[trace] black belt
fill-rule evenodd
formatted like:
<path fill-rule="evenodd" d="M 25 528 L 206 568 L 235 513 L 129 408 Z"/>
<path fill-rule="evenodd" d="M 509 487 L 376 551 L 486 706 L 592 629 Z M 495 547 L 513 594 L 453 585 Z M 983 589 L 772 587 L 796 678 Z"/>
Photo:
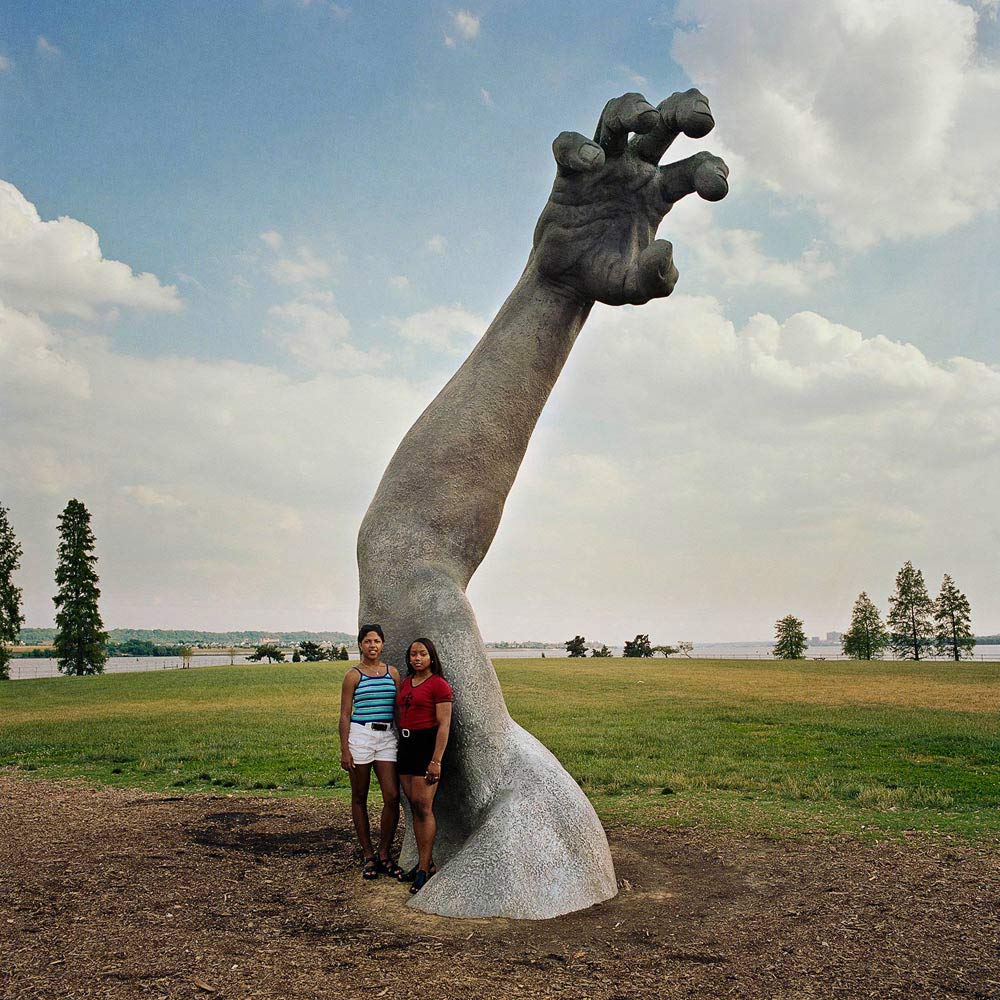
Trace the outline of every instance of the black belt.
<path fill-rule="evenodd" d="M 384 722 L 362 722 L 357 724 L 359 724 L 376 731 L 389 731 L 392 727 L 392 723 Z"/>

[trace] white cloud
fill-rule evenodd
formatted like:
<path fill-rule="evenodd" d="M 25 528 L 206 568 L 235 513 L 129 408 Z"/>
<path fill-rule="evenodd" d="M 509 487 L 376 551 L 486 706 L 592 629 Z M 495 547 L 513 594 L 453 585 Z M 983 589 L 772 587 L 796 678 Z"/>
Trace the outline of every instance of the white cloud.
<path fill-rule="evenodd" d="M 168 509 L 175 509 L 184 506 L 184 502 L 169 494 L 143 484 L 137 484 L 122 487 L 122 492 L 133 499 L 141 506 Z"/>
<path fill-rule="evenodd" d="M 52 58 L 57 57 L 61 54 L 61 50 L 47 39 L 45 36 L 39 35 L 36 40 L 36 51 L 41 55 L 47 58 Z"/>
<path fill-rule="evenodd" d="M 157 625 L 182 620 L 219 628 L 241 622 L 349 622 L 355 616 L 357 594 L 352 555 L 359 521 L 395 444 L 425 403 L 425 393 L 390 375 L 329 372 L 293 376 L 259 365 L 175 357 L 142 358 L 119 353 L 107 339 L 60 334 L 37 317 L 4 315 L 0 327 L 0 401 L 5 429 L 0 439 L 0 467 L 18 474 L 4 479 L 4 500 L 16 510 L 26 552 L 24 578 L 30 620 L 47 622 L 51 616 L 51 539 L 56 516 L 69 496 L 80 496 L 93 511 L 102 579 L 102 606 L 108 623 Z"/>
<path fill-rule="evenodd" d="M 4 404 L 15 394 L 25 396 L 28 401 L 47 391 L 63 393 L 79 400 L 90 397 L 90 383 L 86 368 L 68 360 L 60 353 L 56 337 L 47 325 L 36 315 L 26 315 L 0 302 L 0 387 Z"/>
<path fill-rule="evenodd" d="M 488 324 L 486 320 L 456 305 L 435 307 L 412 315 L 396 323 L 400 338 L 411 344 L 453 354 L 466 353 L 485 330 Z"/>
<path fill-rule="evenodd" d="M 334 304 L 334 298 L 331 292 L 306 293 L 289 302 L 268 309 L 269 324 L 268 333 L 294 357 L 312 371 L 356 371 L 379 365 L 384 360 L 378 352 L 363 352 L 349 342 L 350 323 Z"/>
<path fill-rule="evenodd" d="M 270 272 L 276 281 L 283 284 L 307 284 L 314 281 L 327 278 L 330 273 L 330 262 L 317 256 L 308 247 L 300 247 L 292 257 L 280 257 L 270 266 Z"/>
<path fill-rule="evenodd" d="M 764 637 L 777 617 L 790 611 L 805 615 L 816 630 L 843 626 L 857 592 L 888 595 L 895 570 L 909 557 L 932 578 L 946 571 L 962 577 L 984 629 L 998 621 L 991 553 L 1000 542 L 993 506 L 1000 489 L 1000 369 L 961 357 L 937 364 L 911 344 L 866 335 L 808 311 L 781 320 L 762 314 L 737 328 L 714 299 L 677 295 L 639 308 L 595 308 L 542 421 L 508 504 L 501 551 L 491 553 L 489 578 L 476 585 L 473 603 L 486 632 L 500 635 L 505 617 L 519 612 L 525 634 L 549 635 L 573 629 L 620 642 L 626 629 L 695 639 Z M 535 610 L 508 595 L 516 580 L 530 579 L 533 594 L 546 595 Z M 573 456 L 588 456 L 589 477 L 573 469 Z"/>
<path fill-rule="evenodd" d="M 351 14 L 351 9 L 344 5 L 328 0 L 328 2 L 317 2 L 317 0 L 295 0 L 296 4 L 303 9 L 315 6 L 328 12 L 334 17 L 341 20 L 346 18 Z"/>
<path fill-rule="evenodd" d="M 394 275 L 389 278 L 389 283 L 390 287 L 397 291 L 404 291 L 409 289 L 411 282 L 407 275 Z"/>
<path fill-rule="evenodd" d="M 682 289 L 686 291 L 693 287 L 690 279 L 705 280 L 714 288 L 720 283 L 733 287 L 775 291 L 789 295 L 803 295 L 821 282 L 834 276 L 836 269 L 821 243 L 816 241 L 793 259 L 781 259 L 768 254 L 762 247 L 763 234 L 753 230 L 717 227 L 713 221 L 712 204 L 692 197 L 677 204 L 664 222 L 664 235 L 673 242 L 675 260 L 681 273 Z"/>
<path fill-rule="evenodd" d="M 273 230 L 269 230 L 260 234 L 260 240 L 271 250 L 275 252 L 279 251 L 282 247 L 284 243 L 284 239 L 279 232 Z"/>
<path fill-rule="evenodd" d="M 0 72 L 10 72 L 13 68 L 13 61 L 8 57 L 0 54 Z"/>
<path fill-rule="evenodd" d="M 494 101 L 490 91 L 484 88 L 480 88 L 480 95 L 481 101 L 485 107 L 494 107 Z"/>
<path fill-rule="evenodd" d="M 441 255 L 445 254 L 446 244 L 446 240 L 442 235 L 437 234 L 431 236 L 425 243 L 425 249 L 432 254 Z"/>
<path fill-rule="evenodd" d="M 103 258 L 97 233 L 86 224 L 65 216 L 53 221 L 43 222 L 34 206 L 10 183 L 0 180 L 0 297 L 17 309 L 92 317 L 97 306 L 116 305 L 158 311 L 175 311 L 183 307 L 176 288 L 171 285 L 163 286 L 152 273 L 135 274 L 127 264 Z"/>
<path fill-rule="evenodd" d="M 621 73 L 634 85 L 638 87 L 646 87 L 649 82 L 647 77 L 637 72 L 627 65 L 623 64 L 619 68 Z"/>
<path fill-rule="evenodd" d="M 675 33 L 673 53 L 690 77 L 711 96 L 723 142 L 739 150 L 751 175 L 792 201 L 810 203 L 826 218 L 837 241 L 858 249 L 886 239 L 899 240 L 943 233 L 998 205 L 995 178 L 1000 167 L 1000 132 L 990 126 L 1000 95 L 1000 67 L 976 46 L 976 11 L 954 0 L 882 0 L 878 3 L 838 0 L 822 4 L 803 4 L 795 0 L 751 0 L 735 7 L 708 0 L 682 0 L 676 16 L 692 26 Z"/>
<path fill-rule="evenodd" d="M 270 252 L 263 263 L 265 269 L 272 279 L 281 284 L 288 285 L 309 285 L 329 278 L 333 265 L 330 259 L 318 256 L 308 245 L 301 244 L 293 250 L 287 249 L 285 237 L 274 229 L 260 233 L 259 238 Z M 254 259 L 257 255 L 249 254 L 250 259 Z"/>
<path fill-rule="evenodd" d="M 444 44 L 448 47 L 455 47 L 459 41 L 471 42 L 477 38 L 480 30 L 481 23 L 480 18 L 465 9 L 452 13 L 449 27 L 444 34 Z"/>

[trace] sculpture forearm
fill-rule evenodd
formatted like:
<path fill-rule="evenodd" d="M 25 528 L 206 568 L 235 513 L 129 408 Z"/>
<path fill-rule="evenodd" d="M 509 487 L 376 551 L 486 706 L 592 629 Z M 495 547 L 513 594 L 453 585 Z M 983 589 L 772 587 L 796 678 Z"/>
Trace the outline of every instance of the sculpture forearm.
<path fill-rule="evenodd" d="M 401 557 L 405 552 L 444 570 L 464 588 L 489 549 L 532 432 L 592 304 L 569 295 L 540 278 L 531 262 L 474 351 L 415 423 L 391 459 L 360 531 L 359 560 L 362 566 Z"/>

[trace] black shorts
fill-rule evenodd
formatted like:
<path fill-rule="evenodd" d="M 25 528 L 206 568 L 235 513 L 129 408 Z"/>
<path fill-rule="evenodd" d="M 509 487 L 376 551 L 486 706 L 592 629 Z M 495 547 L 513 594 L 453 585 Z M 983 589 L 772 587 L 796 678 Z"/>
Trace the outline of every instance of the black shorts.
<path fill-rule="evenodd" d="M 397 770 L 400 775 L 425 775 L 429 764 L 433 757 L 438 727 L 419 730 L 400 730 L 397 754 Z M 405 735 L 409 731 L 409 736 Z"/>

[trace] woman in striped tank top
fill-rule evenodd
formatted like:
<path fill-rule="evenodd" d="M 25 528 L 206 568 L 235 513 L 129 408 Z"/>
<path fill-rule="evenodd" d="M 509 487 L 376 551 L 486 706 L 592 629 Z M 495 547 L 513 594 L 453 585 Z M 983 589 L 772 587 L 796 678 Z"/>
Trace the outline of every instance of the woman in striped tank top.
<path fill-rule="evenodd" d="M 349 773 L 352 792 L 352 816 L 364 857 L 363 876 L 366 880 L 377 878 L 380 871 L 397 879 L 403 872 L 392 856 L 392 847 L 399 817 L 399 786 L 396 763 L 397 737 L 394 722 L 395 701 L 401 678 L 396 669 L 381 662 L 384 635 L 380 625 L 364 625 L 358 635 L 361 663 L 346 674 L 342 685 L 339 729 L 341 748 L 341 767 Z M 380 786 L 383 800 L 378 851 L 373 850 L 367 805 L 371 774 L 373 766 Z"/>

